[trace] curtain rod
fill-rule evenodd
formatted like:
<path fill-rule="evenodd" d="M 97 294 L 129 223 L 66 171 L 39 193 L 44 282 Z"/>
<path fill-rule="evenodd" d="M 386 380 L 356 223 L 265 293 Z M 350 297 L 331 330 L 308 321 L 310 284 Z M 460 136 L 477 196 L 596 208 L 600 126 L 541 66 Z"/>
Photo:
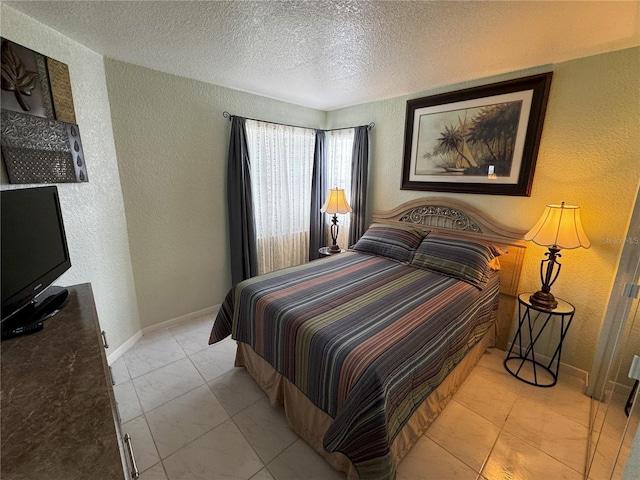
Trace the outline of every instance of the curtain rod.
<path fill-rule="evenodd" d="M 295 125 L 286 124 L 282 123 L 256 119 L 252 118 L 244 117 L 245 119 L 261 122 L 271 123 L 279 125 L 291 127 L 296 128 L 300 128 L 317 130 L 321 130 L 326 132 L 329 131 L 334 131 L 352 128 L 356 128 L 356 126 L 352 127 L 346 127 L 330 129 L 319 129 L 307 127 L 303 127 Z M 228 118 L 230 122 L 233 115 L 226 111 L 223 112 L 223 117 Z M 366 126 L 369 131 L 375 127 L 375 123 L 371 122 L 370 124 L 361 126 Z"/>

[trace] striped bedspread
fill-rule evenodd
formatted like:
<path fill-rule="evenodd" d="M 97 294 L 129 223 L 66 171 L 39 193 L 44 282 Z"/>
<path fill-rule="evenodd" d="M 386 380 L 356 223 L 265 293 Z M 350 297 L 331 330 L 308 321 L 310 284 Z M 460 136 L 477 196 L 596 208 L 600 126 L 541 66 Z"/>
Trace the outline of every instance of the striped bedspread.
<path fill-rule="evenodd" d="M 493 275 L 483 291 L 466 283 L 435 273 L 401 264 L 381 257 L 352 252 L 342 254 L 252 278 L 236 285 L 228 294 L 213 326 L 210 343 L 221 340 L 231 334 L 234 339 L 248 344 L 280 373 L 290 380 L 318 407 L 335 419 L 322 442 L 328 452 L 342 452 L 354 463 L 361 479 L 395 479 L 395 468 L 390 459 L 389 450 L 391 443 L 413 412 L 485 333 L 492 323 L 497 305 L 498 275 Z"/>

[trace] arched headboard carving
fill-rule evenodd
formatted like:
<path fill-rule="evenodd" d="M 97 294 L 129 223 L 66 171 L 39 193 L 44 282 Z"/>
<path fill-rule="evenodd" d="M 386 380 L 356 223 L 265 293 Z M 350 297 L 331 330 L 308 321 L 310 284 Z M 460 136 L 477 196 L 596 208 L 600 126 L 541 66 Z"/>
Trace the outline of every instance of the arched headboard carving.
<path fill-rule="evenodd" d="M 439 205 L 427 205 L 413 208 L 402 215 L 399 221 L 409 223 L 422 225 L 426 226 L 472 232 L 477 233 L 482 233 L 482 229 L 474 220 L 474 219 L 456 208 Z"/>
<path fill-rule="evenodd" d="M 398 222 L 419 224 L 432 229 L 458 230 L 474 234 L 478 233 L 484 236 L 492 236 L 512 241 L 521 241 L 524 247 L 523 237 L 526 231 L 517 229 L 507 226 L 468 203 L 444 197 L 424 197 L 407 202 L 387 211 L 373 211 L 374 222 L 389 223 Z"/>
<path fill-rule="evenodd" d="M 461 201 L 443 197 L 424 197 L 404 203 L 391 210 L 373 212 L 374 223 L 410 223 L 422 227 L 426 230 L 439 230 L 454 231 L 462 238 L 482 238 L 496 243 L 507 253 L 499 258 L 501 287 L 500 288 L 500 304 L 496 329 L 496 345 L 501 348 L 505 348 L 509 340 L 508 336 L 515 308 L 526 244 L 523 239 L 525 231 L 507 226 L 471 205 Z"/>

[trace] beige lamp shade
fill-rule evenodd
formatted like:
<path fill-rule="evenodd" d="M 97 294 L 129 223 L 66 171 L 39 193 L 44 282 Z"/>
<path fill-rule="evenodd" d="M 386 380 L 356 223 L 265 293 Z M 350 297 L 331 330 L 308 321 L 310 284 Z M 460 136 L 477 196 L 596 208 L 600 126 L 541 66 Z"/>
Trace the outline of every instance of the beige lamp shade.
<path fill-rule="evenodd" d="M 558 249 L 572 249 L 580 247 L 586 248 L 590 248 L 590 242 L 585 233 L 582 226 L 580 216 L 580 206 L 565 205 L 563 201 L 561 205 L 547 205 L 541 217 L 536 224 L 523 238 L 527 241 L 532 241 L 540 246 L 554 247 Z"/>
<path fill-rule="evenodd" d="M 348 204 L 345 194 L 344 189 L 335 188 L 329 190 L 329 195 L 320 210 L 324 213 L 335 214 L 344 214 L 352 212 L 352 208 Z"/>

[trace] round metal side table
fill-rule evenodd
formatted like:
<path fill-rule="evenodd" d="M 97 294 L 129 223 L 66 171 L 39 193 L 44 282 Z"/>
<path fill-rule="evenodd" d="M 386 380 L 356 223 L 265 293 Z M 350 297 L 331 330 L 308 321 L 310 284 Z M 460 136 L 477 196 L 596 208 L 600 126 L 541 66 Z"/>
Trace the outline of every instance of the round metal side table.
<path fill-rule="evenodd" d="M 520 380 L 531 385 L 542 387 L 553 387 L 557 382 L 563 342 L 575 312 L 575 307 L 571 304 L 556 297 L 558 304 L 555 309 L 546 309 L 535 306 L 530 302 L 529 297 L 534 293 L 521 293 L 518 297 L 519 322 L 518 327 L 504 362 L 504 366 L 508 372 Z M 546 339 L 552 345 L 555 340 L 542 335 L 545 330 L 549 332 L 549 336 L 553 336 L 552 326 L 554 316 L 560 321 L 560 333 L 556 335 L 557 344 L 551 358 L 538 353 L 536 358 L 536 344 Z"/>

